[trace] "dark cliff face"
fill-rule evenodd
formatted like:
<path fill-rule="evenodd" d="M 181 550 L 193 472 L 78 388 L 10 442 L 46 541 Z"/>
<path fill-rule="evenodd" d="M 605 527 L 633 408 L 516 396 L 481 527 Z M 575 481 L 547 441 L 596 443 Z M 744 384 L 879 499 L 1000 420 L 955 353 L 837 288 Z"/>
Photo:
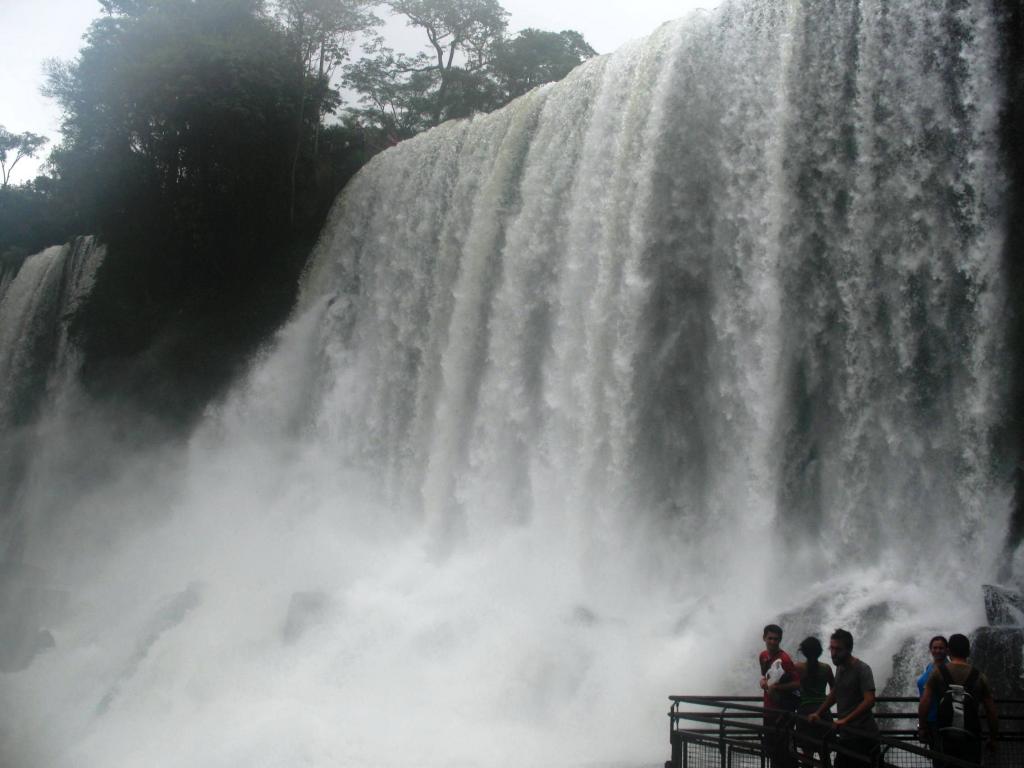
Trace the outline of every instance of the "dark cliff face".
<path fill-rule="evenodd" d="M 1024 596 L 1017 590 L 995 585 L 984 585 L 982 589 L 986 615 L 986 624 L 968 633 L 971 641 L 970 661 L 986 674 L 997 699 L 1024 699 L 1024 600 Z M 931 659 L 927 651 L 928 638 L 933 634 L 947 635 L 956 632 L 967 632 L 965 627 L 936 627 L 906 638 L 892 658 L 892 674 L 882 690 L 882 696 L 918 696 L 916 681 Z"/>
<path fill-rule="evenodd" d="M 1008 420 L 1008 431 L 1014 436 L 1008 440 L 1007 449 L 1016 453 L 1018 466 L 1016 470 L 1014 508 L 1007 545 L 1007 553 L 1011 553 L 1024 539 L 1024 465 L 1019 464 L 1024 458 L 1024 379 L 1024 332 L 1024 4 L 1019 0 L 997 0 L 1002 9 L 1004 52 L 1002 65 L 1006 80 L 1007 99 L 1001 127 L 1006 164 L 1010 171 L 1011 185 L 1007 215 L 1007 238 L 1005 248 L 1005 268 L 1009 291 L 1009 305 L 1013 313 L 1011 333 L 1012 348 L 1017 351 L 1013 365 L 1014 411 Z M 1005 567 L 1008 575 L 1008 562 Z"/>
<path fill-rule="evenodd" d="M 972 635 L 972 662 L 985 672 L 997 698 L 1018 699 L 1024 697 L 1024 626 L 1024 596 L 1018 591 L 995 585 L 985 585 L 983 589 L 987 622 L 987 626 L 978 628 Z"/>

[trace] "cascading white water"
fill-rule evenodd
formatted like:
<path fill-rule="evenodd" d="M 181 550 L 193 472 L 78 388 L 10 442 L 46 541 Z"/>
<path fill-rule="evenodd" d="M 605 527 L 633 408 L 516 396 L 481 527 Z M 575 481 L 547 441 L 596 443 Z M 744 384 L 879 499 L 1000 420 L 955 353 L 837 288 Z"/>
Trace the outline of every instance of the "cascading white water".
<path fill-rule="evenodd" d="M 68 367 L 69 345 L 67 319 L 74 314 L 91 289 L 105 250 L 91 237 L 82 237 L 67 245 L 52 247 L 27 259 L 16 268 L 0 269 L 0 427 L 7 427 L 26 416 L 15 411 L 26 406 L 25 400 L 35 398 L 51 378 Z"/>
<path fill-rule="evenodd" d="M 971 591 L 992 575 L 1008 512 L 1009 480 L 992 446 L 1006 399 L 1005 298 L 1000 284 L 1005 190 L 998 159 L 995 19 L 982 3 L 745 0 L 678 22 L 494 113 L 434 130 L 379 155 L 341 195 L 310 264 L 293 320 L 184 450 L 125 458 L 116 479 L 61 494 L 40 491 L 63 464 L 37 460 L 18 513 L 25 522 L 23 561 L 67 606 L 44 620 L 56 643 L 3 686 L 0 752 L 37 765 L 302 765 L 651 763 L 665 757 L 664 698 L 669 692 L 755 688 L 752 659 L 761 625 L 794 606 L 819 605 L 819 631 L 846 623 L 881 676 L 902 639 L 933 627 L 971 629 L 982 611 Z M 101 424 L 64 437 L 79 446 L 112 445 Z"/>
<path fill-rule="evenodd" d="M 78 360 L 69 336 L 69 322 L 93 287 L 96 272 L 105 255 L 105 248 L 90 237 L 81 237 L 66 245 L 51 247 L 15 265 L 5 263 L 0 269 L 0 510 L 0 562 L 11 559 L 21 542 L 20 528 L 24 513 L 17 495 L 25 467 L 38 446 L 34 418 L 40 410 L 55 410 L 61 392 L 77 375 Z"/>

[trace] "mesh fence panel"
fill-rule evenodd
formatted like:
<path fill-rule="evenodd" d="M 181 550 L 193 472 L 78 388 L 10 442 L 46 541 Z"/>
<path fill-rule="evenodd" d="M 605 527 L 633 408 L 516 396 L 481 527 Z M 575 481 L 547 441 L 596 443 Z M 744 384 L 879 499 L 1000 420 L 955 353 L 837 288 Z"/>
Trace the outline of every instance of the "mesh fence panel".
<path fill-rule="evenodd" d="M 709 697 L 688 697 L 684 700 L 689 704 L 717 709 L 713 714 L 704 709 L 685 713 L 673 710 L 673 738 L 681 741 L 679 768 L 775 768 L 761 744 L 761 733 L 770 740 L 775 729 L 763 727 L 761 715 L 743 699 L 726 700 Z M 910 728 L 916 726 L 915 699 L 890 699 L 884 702 L 889 708 L 878 713 L 884 739 L 894 743 L 881 744 L 880 763 L 881 768 L 945 768 L 946 762 L 940 754 L 933 757 L 916 753 L 924 747 Z M 1024 701 L 1000 702 L 1000 734 L 995 751 L 983 750 L 981 766 L 985 768 L 1024 768 Z M 813 749 L 820 741 L 801 738 L 801 734 L 789 732 L 791 757 L 786 768 L 816 768 L 822 765 L 821 755 Z M 828 751 L 827 764 L 833 767 L 836 757 L 834 751 Z M 689 721 L 696 729 L 690 731 L 681 721 Z M 814 734 L 805 728 L 804 734 Z"/>
<path fill-rule="evenodd" d="M 684 768 L 721 768 L 721 751 L 718 746 L 700 742 L 684 741 Z"/>
<path fill-rule="evenodd" d="M 1010 736 L 1000 740 L 994 753 L 982 748 L 982 761 L 981 765 L 985 768 L 1024 768 L 1024 740 Z M 895 768 L 931 768 L 935 764 L 931 759 L 897 747 L 891 747 L 883 750 L 883 765 Z M 942 768 L 942 763 L 938 762 L 938 768 Z"/>
<path fill-rule="evenodd" d="M 772 765 L 770 759 L 764 758 L 760 750 L 750 749 L 751 748 L 729 746 L 727 753 L 728 766 L 735 768 L 768 768 Z"/>

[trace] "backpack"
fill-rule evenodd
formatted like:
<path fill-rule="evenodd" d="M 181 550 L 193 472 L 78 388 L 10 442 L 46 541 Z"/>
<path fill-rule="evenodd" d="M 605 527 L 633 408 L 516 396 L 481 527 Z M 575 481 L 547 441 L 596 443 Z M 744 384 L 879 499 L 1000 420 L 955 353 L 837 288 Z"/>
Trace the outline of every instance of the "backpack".
<path fill-rule="evenodd" d="M 940 665 L 937 669 L 944 683 L 944 689 L 938 704 L 938 728 L 943 737 L 964 738 L 981 738 L 981 725 L 979 713 L 979 701 L 976 695 L 976 686 L 981 674 L 974 666 L 962 685 L 954 683 L 951 674 L 945 665 Z"/>

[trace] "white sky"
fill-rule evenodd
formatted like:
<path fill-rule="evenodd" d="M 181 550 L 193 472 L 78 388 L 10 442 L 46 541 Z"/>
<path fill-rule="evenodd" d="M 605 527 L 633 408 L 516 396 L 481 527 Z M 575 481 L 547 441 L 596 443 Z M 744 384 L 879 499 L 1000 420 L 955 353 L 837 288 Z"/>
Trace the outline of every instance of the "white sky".
<path fill-rule="evenodd" d="M 102 13 L 97 0 L 0 0 L 0 28 L 8 31 L 4 46 L 0 50 L 0 124 L 15 132 L 30 131 L 47 135 L 54 141 L 59 140 L 59 114 L 52 102 L 38 92 L 43 80 L 42 65 L 46 58 L 73 58 L 81 45 L 81 37 L 90 22 Z M 629 40 L 650 34 L 663 22 L 684 16 L 696 8 L 717 6 L 721 0 L 636 0 L 614 3 L 597 0 L 503 0 L 502 4 L 510 12 L 509 29 L 514 32 L 527 27 L 556 31 L 575 28 L 600 53 L 611 52 Z M 15 169 L 11 182 L 19 183 L 33 177 L 49 146 L 36 161 L 22 160 Z M 411 39 L 401 25 L 392 23 L 384 30 L 387 35 L 396 35 L 395 47 L 402 48 L 404 41 Z"/>

